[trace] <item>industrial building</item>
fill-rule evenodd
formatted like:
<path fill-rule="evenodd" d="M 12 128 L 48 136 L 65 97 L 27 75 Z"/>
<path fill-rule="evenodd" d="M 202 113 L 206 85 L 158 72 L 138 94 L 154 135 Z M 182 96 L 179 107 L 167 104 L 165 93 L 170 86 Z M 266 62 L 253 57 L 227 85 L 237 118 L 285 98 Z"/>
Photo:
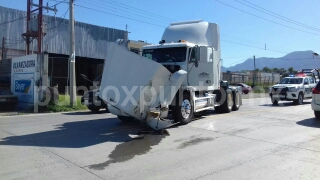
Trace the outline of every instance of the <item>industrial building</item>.
<path fill-rule="evenodd" d="M 127 31 L 88 24 L 80 22 L 75 22 L 75 43 L 76 65 L 76 82 L 77 86 L 84 85 L 88 87 L 91 86 L 91 83 L 83 79 L 80 74 L 84 74 L 88 76 L 89 79 L 93 79 L 97 76 L 102 73 L 103 66 L 106 55 L 106 46 L 107 42 L 115 42 L 119 39 L 127 39 L 128 35 Z M 68 60 L 70 52 L 69 24 L 69 20 L 52 16 L 43 15 L 43 26 L 42 51 L 45 51 L 49 53 L 48 71 L 49 86 L 58 86 L 59 92 L 63 93 L 68 83 Z M 1 49 L 0 68 L 0 77 L 4 78 L 11 75 L 8 69 L 10 58 L 15 57 L 23 56 L 27 54 L 26 47 L 26 42 L 22 35 L 27 31 L 27 12 L 0 6 L 0 37 L 2 41 Z M 142 41 L 127 41 L 128 48 L 134 52 L 139 53 L 142 46 L 146 44 Z M 37 41 L 34 39 L 29 45 L 29 54 L 37 53 Z M 36 14 L 29 22 L 28 28 L 34 28 L 34 22 L 38 22 Z"/>

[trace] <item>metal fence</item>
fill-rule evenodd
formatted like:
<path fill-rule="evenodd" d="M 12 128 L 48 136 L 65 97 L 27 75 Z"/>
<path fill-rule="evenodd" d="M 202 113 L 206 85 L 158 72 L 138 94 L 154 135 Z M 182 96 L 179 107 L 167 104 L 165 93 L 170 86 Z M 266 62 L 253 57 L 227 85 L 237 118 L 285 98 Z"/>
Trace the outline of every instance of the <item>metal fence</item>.
<path fill-rule="evenodd" d="M 264 73 L 263 75 L 258 74 L 257 76 L 253 76 L 252 74 L 240 74 L 224 73 L 222 79 L 227 81 L 231 84 L 244 83 L 248 84 L 263 85 L 267 85 L 274 84 L 280 81 L 280 75 L 276 74 L 268 74 Z"/>

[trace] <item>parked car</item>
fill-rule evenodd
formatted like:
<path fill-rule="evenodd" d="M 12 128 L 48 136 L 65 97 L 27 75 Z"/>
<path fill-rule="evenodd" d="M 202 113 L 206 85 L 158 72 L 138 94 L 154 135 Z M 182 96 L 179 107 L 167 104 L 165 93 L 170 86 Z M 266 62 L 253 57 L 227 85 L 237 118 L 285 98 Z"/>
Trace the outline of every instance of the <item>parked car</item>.
<path fill-rule="evenodd" d="M 81 74 L 82 77 L 87 80 L 91 82 L 95 88 L 95 89 L 84 92 L 84 94 L 81 99 L 81 103 L 87 106 L 90 111 L 94 113 L 100 112 L 98 111 L 103 108 L 106 109 L 108 113 L 109 112 L 107 104 L 99 97 L 99 88 L 97 82 L 100 81 L 101 81 L 101 75 L 99 76 L 94 80 L 93 81 L 89 80 L 87 76 L 83 74 Z"/>
<path fill-rule="evenodd" d="M 7 88 L 0 87 L 0 110 L 7 110 L 11 111 L 14 110 L 16 105 L 17 105 L 18 101 L 18 100 L 17 96 L 13 95 L 13 93 L 9 90 L 11 89 Z"/>
<path fill-rule="evenodd" d="M 319 120 L 320 120 L 320 82 L 318 82 L 315 88 L 312 89 L 312 98 L 311 105 L 312 109 L 314 112 L 315 117 Z"/>
<path fill-rule="evenodd" d="M 241 86 L 242 88 L 242 93 L 247 94 L 250 92 L 252 92 L 252 90 L 251 86 L 248 85 L 243 83 L 239 83 L 238 85 L 237 83 L 237 86 Z"/>

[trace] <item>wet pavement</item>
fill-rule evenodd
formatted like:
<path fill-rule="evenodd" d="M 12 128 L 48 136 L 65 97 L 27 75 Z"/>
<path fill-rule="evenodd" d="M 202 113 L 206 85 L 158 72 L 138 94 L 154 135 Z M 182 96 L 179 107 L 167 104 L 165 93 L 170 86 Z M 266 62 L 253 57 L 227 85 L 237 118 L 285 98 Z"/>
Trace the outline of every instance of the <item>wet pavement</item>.
<path fill-rule="evenodd" d="M 163 132 L 150 131 L 144 124 L 138 122 L 124 123 L 109 113 L 93 114 L 89 112 L 82 112 L 47 114 L 10 116 L 0 116 L 0 179 L 320 179 L 320 121 L 316 120 L 311 109 L 310 100 L 305 100 L 305 104 L 298 106 L 290 102 L 282 102 L 277 106 L 272 106 L 269 98 L 257 98 L 243 99 L 243 105 L 239 111 L 223 114 L 217 114 L 213 111 L 209 111 L 188 125 L 182 126 L 175 126 Z"/>

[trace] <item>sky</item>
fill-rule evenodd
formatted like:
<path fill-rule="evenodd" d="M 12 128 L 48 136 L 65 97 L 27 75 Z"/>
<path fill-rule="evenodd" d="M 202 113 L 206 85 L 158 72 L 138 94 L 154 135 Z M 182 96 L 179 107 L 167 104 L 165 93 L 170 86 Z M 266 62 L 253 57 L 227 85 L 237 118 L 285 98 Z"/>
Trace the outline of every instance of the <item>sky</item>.
<path fill-rule="evenodd" d="M 130 0 L 74 0 L 75 5 L 74 12 L 76 21 L 117 29 L 126 30 L 126 24 L 129 32 L 129 39 L 134 40 L 141 40 L 155 44 L 159 42 L 165 29 L 172 22 L 202 19 L 209 22 L 217 23 L 220 27 L 221 41 L 221 57 L 225 67 L 233 66 L 255 56 L 256 58 L 263 57 L 282 57 L 291 52 L 296 51 L 303 51 L 310 50 L 319 54 L 320 50 L 320 0 L 206 0 Z M 58 12 L 55 14 L 51 12 L 45 14 L 69 19 L 68 4 L 69 0 L 43 0 L 44 4 L 49 4 L 49 6 L 57 5 Z M 27 5 L 27 0 L 0 0 L 0 6 L 12 8 L 26 11 Z M 34 3 L 38 3 L 38 0 L 33 0 Z"/>

